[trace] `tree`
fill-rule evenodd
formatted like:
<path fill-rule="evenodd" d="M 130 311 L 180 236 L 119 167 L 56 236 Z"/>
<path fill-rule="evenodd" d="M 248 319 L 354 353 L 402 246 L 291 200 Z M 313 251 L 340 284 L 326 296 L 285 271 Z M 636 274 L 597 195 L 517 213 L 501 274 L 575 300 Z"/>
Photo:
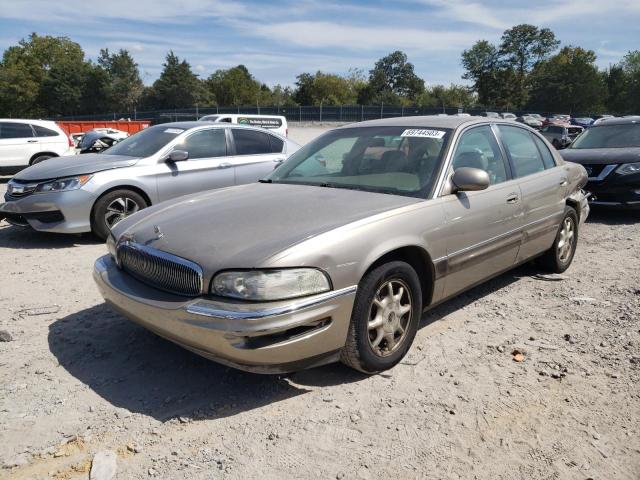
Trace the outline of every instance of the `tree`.
<path fill-rule="evenodd" d="M 608 112 L 615 113 L 623 113 L 627 111 L 628 104 L 627 83 L 627 77 L 625 71 L 622 66 L 618 64 L 619 65 L 613 65 L 603 74 L 607 89 L 606 108 Z"/>
<path fill-rule="evenodd" d="M 475 105 L 476 99 L 470 88 L 464 86 L 452 84 L 448 87 L 441 85 L 436 85 L 426 88 L 425 92 L 419 97 L 417 103 L 421 106 L 431 108 L 458 107 L 468 108 Z"/>
<path fill-rule="evenodd" d="M 529 103 L 530 109 L 537 110 L 576 113 L 596 112 L 603 110 L 606 97 L 606 87 L 602 76 L 595 65 L 596 57 L 595 52 L 577 47 L 566 46 L 557 54 L 547 60 L 537 64 L 531 76 L 531 97 Z"/>
<path fill-rule="evenodd" d="M 515 101 L 518 106 L 524 105 L 527 98 L 527 76 L 535 65 L 547 58 L 560 44 L 551 30 L 547 28 L 540 29 L 534 25 L 522 24 L 508 29 L 503 33 L 499 52 L 503 62 L 515 69 L 518 88 L 515 94 Z"/>
<path fill-rule="evenodd" d="M 106 72 L 108 80 L 107 102 L 112 110 L 120 112 L 127 112 L 132 110 L 137 104 L 142 94 L 144 86 L 139 74 L 138 66 L 127 50 L 121 49 L 116 53 L 112 54 L 108 49 L 101 49 L 97 64 Z"/>
<path fill-rule="evenodd" d="M 218 70 L 211 75 L 206 81 L 207 88 L 215 100 L 216 104 L 225 106 L 232 105 L 238 106 L 243 105 L 253 105 L 261 103 L 261 97 L 265 98 L 265 91 L 261 89 L 261 84 L 253 77 L 244 65 L 240 65 L 226 70 Z M 267 88 L 268 93 L 265 100 L 269 101 L 270 93 Z"/>
<path fill-rule="evenodd" d="M 201 103 L 206 99 L 206 95 L 204 86 L 197 76 L 193 73 L 189 64 L 186 60 L 181 60 L 171 51 L 167 54 L 165 63 L 163 65 L 163 70 L 150 89 L 145 92 L 145 103 L 147 108 L 158 109 L 170 109 L 190 107 L 197 103 Z"/>
<path fill-rule="evenodd" d="M 625 113 L 634 113 L 636 114 L 640 112 L 640 50 L 635 50 L 627 53 L 620 64 L 625 76 L 624 83 L 624 95 L 626 106 Z"/>
<path fill-rule="evenodd" d="M 408 61 L 407 55 L 401 51 L 395 51 L 377 61 L 374 67 L 370 72 L 368 86 L 360 91 L 359 103 L 381 102 L 390 103 L 411 103 L 424 91 L 424 81 L 415 74 L 414 65 Z"/>
<path fill-rule="evenodd" d="M 297 86 L 294 98 L 297 103 L 303 105 L 334 105 L 355 103 L 357 99 L 356 85 L 353 80 L 338 75 L 326 73 L 319 71 L 314 74 L 304 73 L 297 76 L 296 86 Z"/>
<path fill-rule="evenodd" d="M 38 116 L 53 113 L 75 113 L 79 107 L 82 94 L 82 74 L 85 69 L 84 53 L 79 44 L 65 37 L 40 36 L 34 33 L 26 40 L 21 40 L 17 46 L 13 46 L 5 50 L 0 67 L 0 114 L 15 116 Z"/>

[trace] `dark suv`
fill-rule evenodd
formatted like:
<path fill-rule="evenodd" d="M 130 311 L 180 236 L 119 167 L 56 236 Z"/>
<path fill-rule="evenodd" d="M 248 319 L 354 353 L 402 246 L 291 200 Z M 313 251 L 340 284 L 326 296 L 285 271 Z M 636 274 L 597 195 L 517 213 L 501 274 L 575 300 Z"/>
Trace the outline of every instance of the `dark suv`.
<path fill-rule="evenodd" d="M 591 193 L 590 200 L 592 204 L 597 205 L 620 207 L 640 210 L 640 116 L 613 118 L 602 120 L 583 132 L 569 148 L 565 149 L 560 152 L 564 160 L 582 164 L 585 168 L 589 176 L 587 185 L 583 188 Z"/>

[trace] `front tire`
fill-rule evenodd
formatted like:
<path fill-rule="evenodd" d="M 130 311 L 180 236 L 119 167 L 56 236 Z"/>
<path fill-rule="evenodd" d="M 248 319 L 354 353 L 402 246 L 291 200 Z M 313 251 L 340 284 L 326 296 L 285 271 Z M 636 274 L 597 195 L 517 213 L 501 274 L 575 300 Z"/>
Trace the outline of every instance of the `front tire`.
<path fill-rule="evenodd" d="M 416 272 L 409 264 L 401 261 L 393 261 L 378 267 L 366 274 L 359 284 L 353 310 L 346 343 L 341 353 L 341 361 L 352 368 L 368 374 L 374 374 L 391 368 L 401 361 L 409 349 L 416 334 L 422 311 L 422 295 L 420 281 Z"/>
<path fill-rule="evenodd" d="M 91 224 L 93 233 L 102 240 L 106 240 L 110 231 L 119 221 L 148 206 L 147 202 L 141 195 L 134 191 L 126 189 L 119 189 L 107 193 L 98 199 L 94 206 L 91 217 Z"/>
<path fill-rule="evenodd" d="M 578 217 L 576 211 L 570 207 L 566 207 L 564 216 L 557 233 L 554 243 L 550 249 L 541 257 L 540 262 L 543 267 L 553 273 L 562 273 L 568 269 L 572 262 L 575 253 L 578 240 Z"/>
<path fill-rule="evenodd" d="M 44 154 L 46 155 L 41 155 L 36 157 L 31 161 L 31 165 L 34 165 L 46 160 L 47 160 L 54 157 L 52 155 L 48 155 Z"/>

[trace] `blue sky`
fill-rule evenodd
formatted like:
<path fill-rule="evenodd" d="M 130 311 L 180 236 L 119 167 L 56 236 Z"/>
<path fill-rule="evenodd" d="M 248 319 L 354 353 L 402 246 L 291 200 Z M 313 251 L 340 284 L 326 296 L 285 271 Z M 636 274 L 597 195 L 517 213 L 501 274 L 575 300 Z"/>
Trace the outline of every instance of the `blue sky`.
<path fill-rule="evenodd" d="M 640 48 L 640 0 L 489 0 L 485 1 L 433 0 L 356 1 L 320 0 L 227 1 L 209 0 L 112 0 L 96 3 L 83 0 L 0 0 L 0 51 L 14 44 L 33 31 L 42 34 L 67 36 L 80 43 L 89 58 L 95 58 L 102 47 L 128 49 L 139 64 L 144 82 L 149 84 L 158 77 L 165 54 L 171 49 L 182 58 L 186 58 L 196 73 L 205 78 L 217 69 L 244 63 L 259 80 L 271 85 L 278 83 L 292 86 L 298 73 L 320 70 L 333 73 L 345 73 L 351 68 L 369 70 L 377 59 L 396 49 L 404 50 L 416 67 L 416 71 L 429 84 L 461 83 L 460 53 L 480 38 L 498 42 L 503 30 L 519 23 L 530 23 L 551 28 L 564 44 L 578 45 L 594 50 L 598 56 L 598 64 L 604 67 L 619 60 L 627 51 Z"/>

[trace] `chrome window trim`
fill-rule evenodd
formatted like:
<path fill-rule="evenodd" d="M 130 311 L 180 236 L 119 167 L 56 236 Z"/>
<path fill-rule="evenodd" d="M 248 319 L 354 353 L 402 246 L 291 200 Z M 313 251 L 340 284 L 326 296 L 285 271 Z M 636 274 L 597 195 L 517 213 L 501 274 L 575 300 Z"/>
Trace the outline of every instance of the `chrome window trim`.
<path fill-rule="evenodd" d="M 594 177 L 588 177 L 588 181 L 601 181 L 605 179 L 610 173 L 618 167 L 618 164 L 613 164 L 609 165 L 606 165 L 602 170 L 598 176 Z"/>
<path fill-rule="evenodd" d="M 354 294 L 357 289 L 356 285 L 304 298 L 287 305 L 256 310 L 235 310 L 219 308 L 209 304 L 207 300 L 200 300 L 190 305 L 186 309 L 188 313 L 200 316 L 224 319 L 227 320 L 256 320 L 293 313 L 308 308 L 318 305 L 318 304 L 344 296 Z M 250 304 L 244 303 L 239 305 L 245 307 Z"/>

